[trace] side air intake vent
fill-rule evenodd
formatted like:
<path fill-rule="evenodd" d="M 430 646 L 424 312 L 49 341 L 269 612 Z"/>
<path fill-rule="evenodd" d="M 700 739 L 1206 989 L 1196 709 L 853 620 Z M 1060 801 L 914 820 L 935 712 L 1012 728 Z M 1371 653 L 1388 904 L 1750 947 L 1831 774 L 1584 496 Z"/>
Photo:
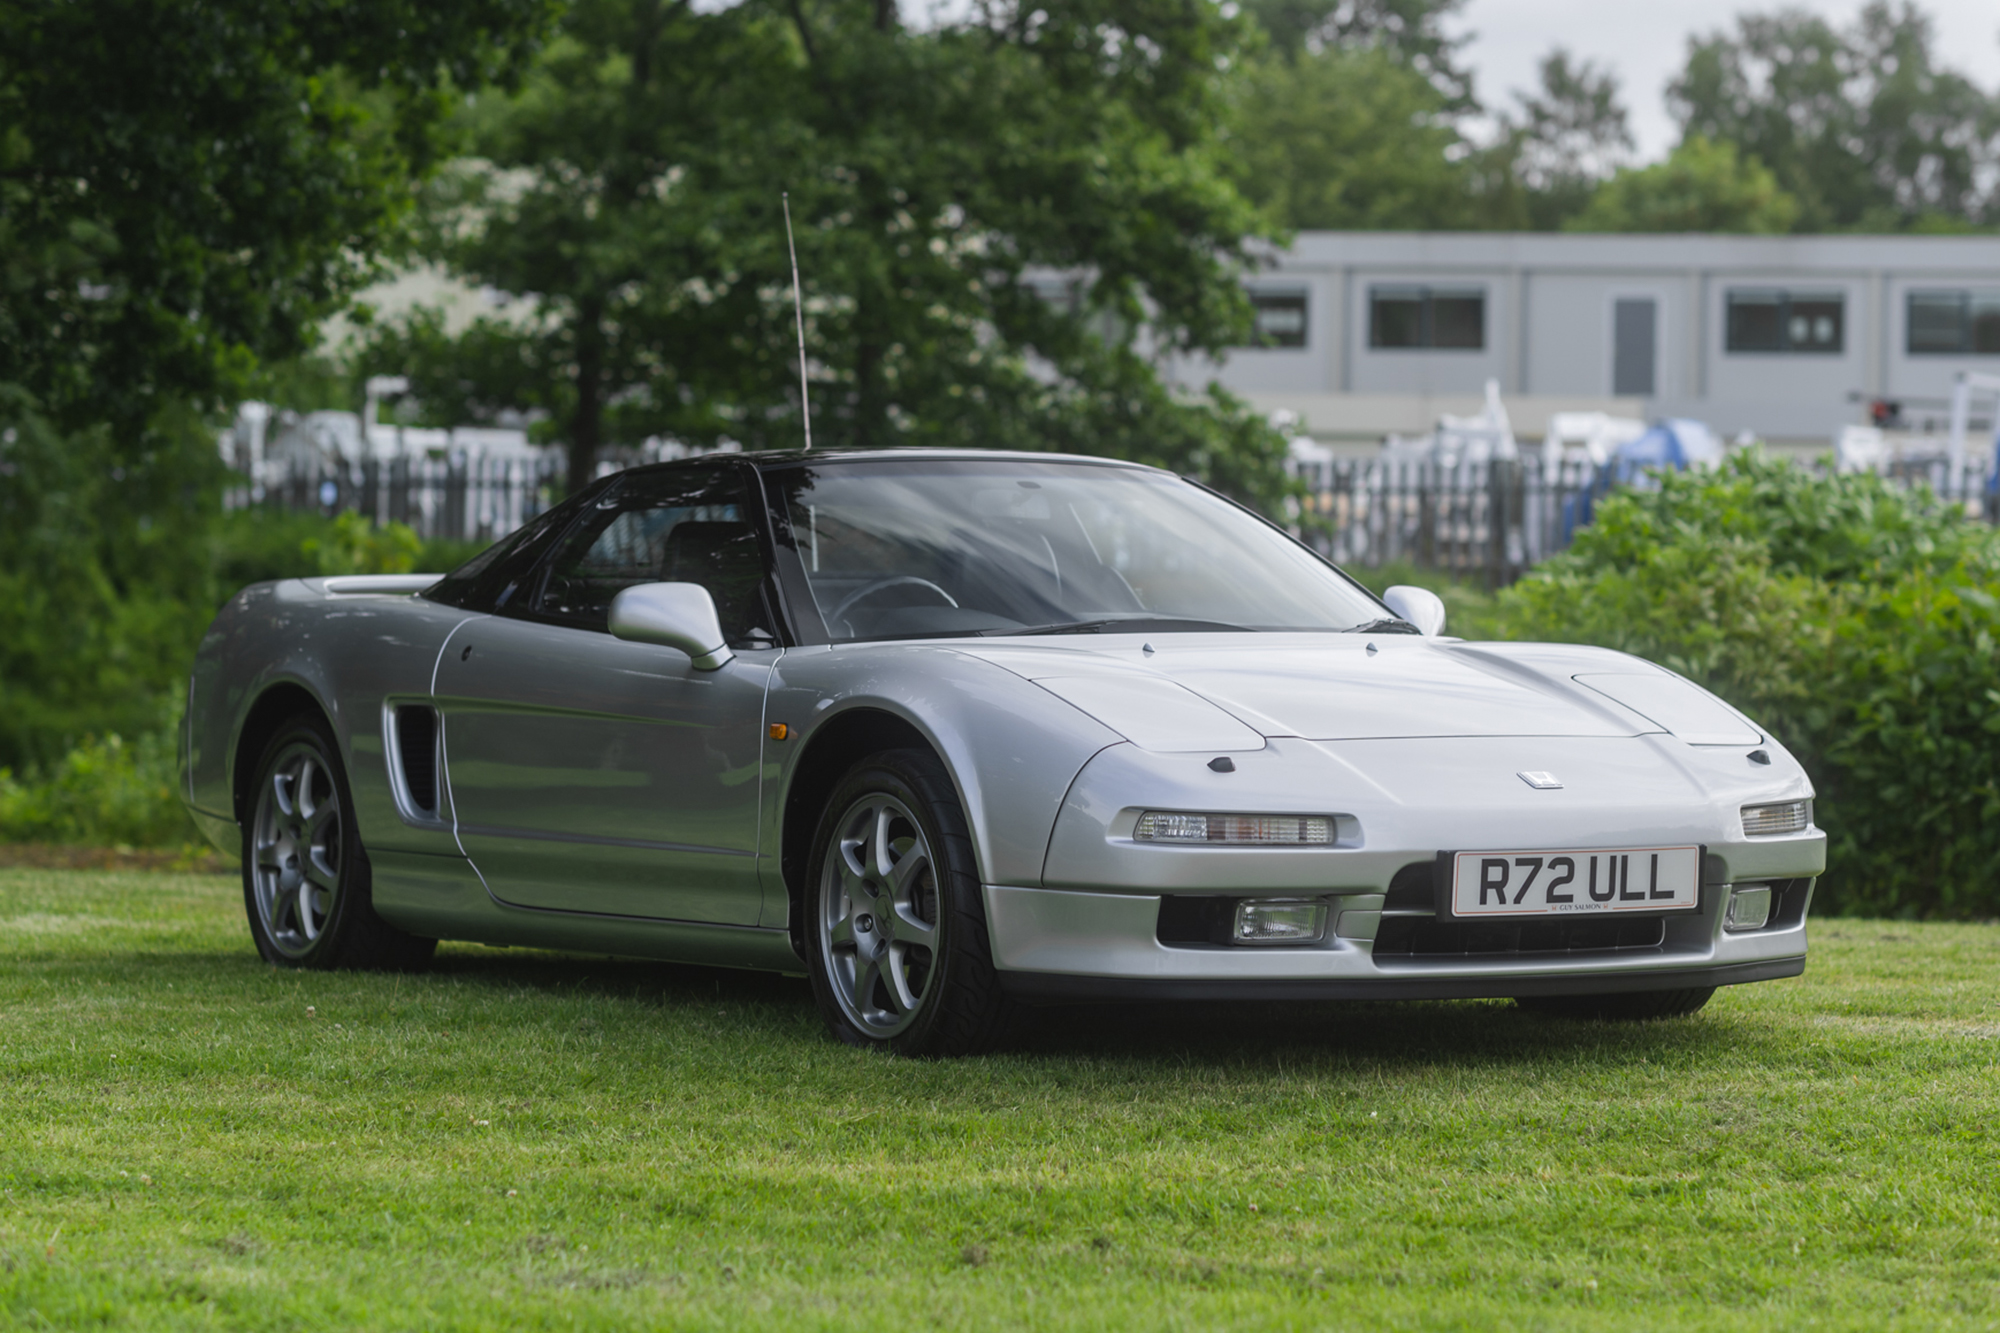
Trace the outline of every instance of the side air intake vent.
<path fill-rule="evenodd" d="M 421 705 L 402 705 L 395 709 L 396 733 L 405 790 L 416 813 L 435 818 L 438 809 L 437 750 L 438 715 L 432 707 Z"/>

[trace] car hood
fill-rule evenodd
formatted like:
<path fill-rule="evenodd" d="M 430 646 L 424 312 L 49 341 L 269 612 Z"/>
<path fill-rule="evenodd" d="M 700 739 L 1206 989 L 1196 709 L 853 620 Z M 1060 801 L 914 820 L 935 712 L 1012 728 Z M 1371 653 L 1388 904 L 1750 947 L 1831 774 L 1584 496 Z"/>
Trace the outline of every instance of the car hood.
<path fill-rule="evenodd" d="M 1285 635 L 1092 636 L 1091 641 L 957 645 L 961 651 L 1031 680 L 1149 750 L 1259 749 L 1267 736 L 1330 740 L 1436 737 L 1625 737 L 1669 729 L 1574 677 L 1606 672 L 1679 680 L 1671 674 L 1622 653 L 1561 645 L 1473 644 L 1405 635 Z"/>

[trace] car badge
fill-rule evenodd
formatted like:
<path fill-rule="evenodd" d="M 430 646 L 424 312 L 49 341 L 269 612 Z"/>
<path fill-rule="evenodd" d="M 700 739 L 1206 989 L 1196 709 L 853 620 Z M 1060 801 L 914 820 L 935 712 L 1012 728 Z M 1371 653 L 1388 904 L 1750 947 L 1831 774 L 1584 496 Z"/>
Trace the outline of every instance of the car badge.
<path fill-rule="evenodd" d="M 1523 771 L 1516 774 L 1533 789 L 1541 790 L 1562 789 L 1564 784 L 1551 773 L 1544 771 Z"/>

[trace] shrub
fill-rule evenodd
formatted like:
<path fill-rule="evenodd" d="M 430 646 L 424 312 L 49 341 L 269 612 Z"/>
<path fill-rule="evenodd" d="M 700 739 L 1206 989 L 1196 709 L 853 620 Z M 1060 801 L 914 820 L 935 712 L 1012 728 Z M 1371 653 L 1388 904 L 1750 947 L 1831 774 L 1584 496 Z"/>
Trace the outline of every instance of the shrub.
<path fill-rule="evenodd" d="M 128 742 L 116 734 L 84 741 L 47 772 L 32 772 L 20 778 L 0 767 L 0 842 L 43 842 L 77 845 L 179 846 L 197 841 L 197 833 L 176 795 L 176 755 L 172 726 L 164 726 Z"/>
<path fill-rule="evenodd" d="M 1832 910 L 1872 914 L 1991 916 L 2000 908 L 2000 535 L 1938 503 L 1926 491 L 1901 492 L 1870 476 L 1819 477 L 1756 453 L 1745 453 L 1715 471 L 1666 475 L 1655 489 L 1628 491 L 1608 500 L 1571 550 L 1545 563 L 1499 599 L 1508 636 L 1592 643 L 1637 653 L 1696 679 L 1759 720 L 1804 762 L 1818 790 L 1817 817 L 1831 839 L 1821 902 Z"/>

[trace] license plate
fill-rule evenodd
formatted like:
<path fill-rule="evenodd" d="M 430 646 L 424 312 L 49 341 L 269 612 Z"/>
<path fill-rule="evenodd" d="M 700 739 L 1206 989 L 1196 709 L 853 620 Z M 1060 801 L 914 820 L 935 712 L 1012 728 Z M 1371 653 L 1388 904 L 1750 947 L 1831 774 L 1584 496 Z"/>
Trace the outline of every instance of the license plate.
<path fill-rule="evenodd" d="M 1622 912 L 1671 912 L 1698 909 L 1702 850 L 1698 845 L 1610 849 L 1488 852 L 1459 852 L 1454 854 L 1450 906 L 1453 917 L 1517 917 Z"/>

